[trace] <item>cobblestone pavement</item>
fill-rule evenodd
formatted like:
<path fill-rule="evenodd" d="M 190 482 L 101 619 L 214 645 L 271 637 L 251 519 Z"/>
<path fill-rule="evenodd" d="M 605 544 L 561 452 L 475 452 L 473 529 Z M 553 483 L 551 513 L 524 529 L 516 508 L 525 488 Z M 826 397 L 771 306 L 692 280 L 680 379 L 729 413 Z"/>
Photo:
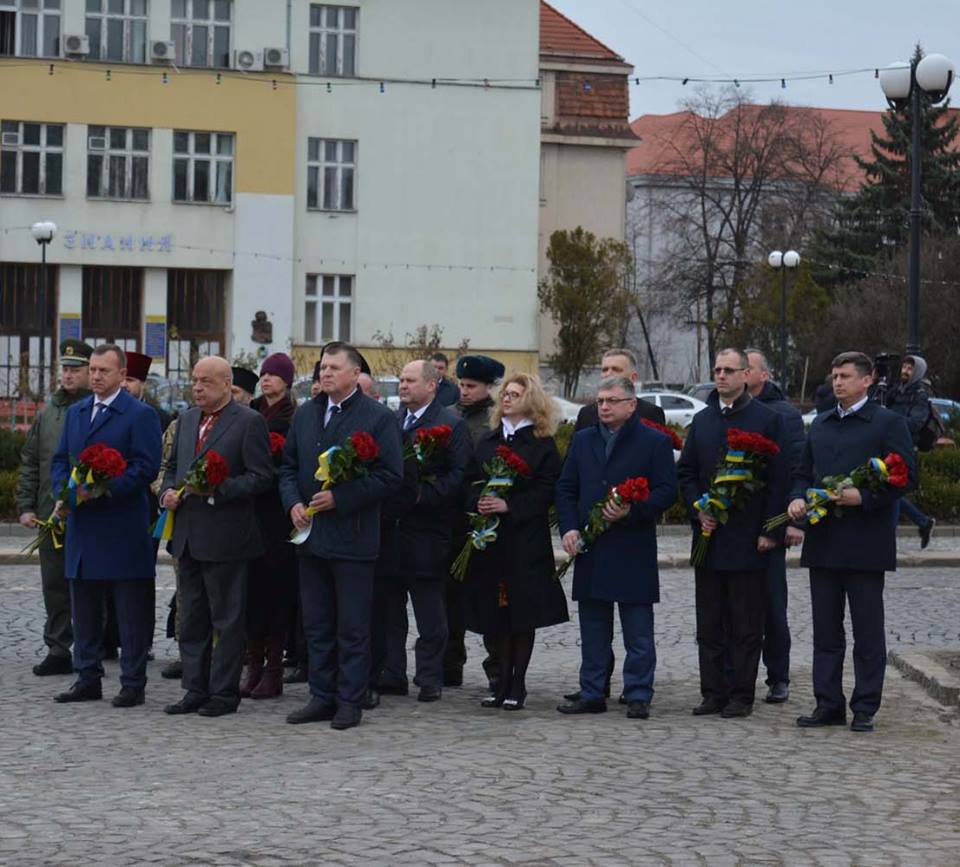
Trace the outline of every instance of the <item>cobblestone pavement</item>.
<path fill-rule="evenodd" d="M 280 701 L 244 702 L 238 715 L 215 719 L 166 717 L 160 707 L 180 696 L 179 686 L 158 678 L 159 662 L 151 664 L 146 706 L 116 710 L 107 701 L 60 707 L 50 697 L 71 682 L 67 677 L 36 679 L 28 668 L 40 657 L 40 580 L 35 567 L 0 567 L 0 687 L 0 816 L 0 864 L 159 865 L 401 864 L 952 865 L 960 864 L 960 720 L 889 668 L 883 706 L 874 735 L 856 735 L 845 729 L 800 731 L 793 721 L 811 706 L 809 617 L 805 573 L 790 572 L 796 672 L 791 701 L 782 707 L 760 704 L 750 720 L 694 719 L 689 712 L 698 699 L 690 571 L 665 572 L 657 622 L 660 663 L 652 719 L 629 722 L 615 703 L 606 715 L 566 719 L 553 710 L 561 693 L 576 683 L 577 631 L 574 623 L 541 632 L 531 668 L 527 710 L 516 714 L 484 709 L 477 640 L 463 689 L 447 690 L 439 704 L 421 705 L 412 698 L 387 697 L 359 728 L 339 734 L 323 724 L 290 727 L 282 717 L 305 699 L 305 685 L 294 686 Z M 955 570 L 906 570 L 888 579 L 887 606 L 891 647 L 960 647 L 960 583 Z M 173 572 L 165 567 L 158 578 L 160 609 L 169 595 Z M 117 663 L 107 663 L 106 698 L 117 690 Z M 172 650 L 167 639 L 157 639 L 159 661 Z"/>

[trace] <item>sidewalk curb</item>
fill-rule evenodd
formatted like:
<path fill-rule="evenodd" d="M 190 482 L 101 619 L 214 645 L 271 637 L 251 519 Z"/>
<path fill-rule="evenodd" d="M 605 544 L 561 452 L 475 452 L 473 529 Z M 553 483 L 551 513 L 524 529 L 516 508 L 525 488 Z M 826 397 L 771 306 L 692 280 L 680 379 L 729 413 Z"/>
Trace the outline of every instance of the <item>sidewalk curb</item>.
<path fill-rule="evenodd" d="M 891 650 L 888 655 L 888 660 L 904 677 L 921 685 L 930 696 L 945 706 L 957 707 L 960 702 L 960 679 L 925 653 L 921 651 L 895 651 Z"/>

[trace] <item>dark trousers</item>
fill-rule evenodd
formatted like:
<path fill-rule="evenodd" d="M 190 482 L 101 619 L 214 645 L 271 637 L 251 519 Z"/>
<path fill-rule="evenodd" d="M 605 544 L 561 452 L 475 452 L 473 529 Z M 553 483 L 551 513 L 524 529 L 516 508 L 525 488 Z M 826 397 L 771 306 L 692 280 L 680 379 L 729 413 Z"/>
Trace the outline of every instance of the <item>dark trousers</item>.
<path fill-rule="evenodd" d="M 121 651 L 120 664 L 121 669 L 120 682 L 122 686 L 140 689 L 145 687 L 147 658 L 152 641 L 152 619 L 145 616 L 148 602 L 155 603 L 151 595 L 155 582 L 143 580 L 95 580 L 78 578 L 69 581 L 73 618 L 73 664 L 81 682 L 90 682 L 101 679 L 104 673 L 101 661 L 104 636 L 104 600 L 107 590 L 112 591 L 116 609 Z"/>
<path fill-rule="evenodd" d="M 39 551 L 42 591 L 45 614 L 43 638 L 51 656 L 70 658 L 73 635 L 71 617 L 71 594 L 69 585 L 65 575 L 65 557 L 63 548 L 56 549 L 48 540 L 41 545 Z"/>
<path fill-rule="evenodd" d="M 444 654 L 443 667 L 445 672 L 456 674 L 462 670 L 467 660 L 465 641 L 466 630 L 464 620 L 462 595 L 463 581 L 455 580 L 449 573 L 443 580 L 445 599 L 445 610 L 448 627 L 448 638 Z"/>
<path fill-rule="evenodd" d="M 849 570 L 810 569 L 810 581 L 813 623 L 813 681 L 817 706 L 830 713 L 845 711 L 846 704 L 842 684 L 842 676 L 846 646 L 844 625 L 845 603 L 849 602 L 854 641 L 853 655 L 855 684 L 850 703 L 851 711 L 875 714 L 880 705 L 886 662 L 886 652 L 883 599 L 884 573 L 880 571 L 860 572 Z"/>
<path fill-rule="evenodd" d="M 444 655 L 448 636 L 445 603 L 445 586 L 443 577 L 436 578 L 396 578 L 386 585 L 386 639 L 387 643 L 386 658 L 389 662 L 403 660 L 402 681 L 406 682 L 406 644 L 408 629 L 406 603 L 408 592 L 412 601 L 418 634 L 415 644 L 415 672 L 414 683 L 421 687 L 443 687 Z M 387 680 L 395 682 L 392 670 Z"/>
<path fill-rule="evenodd" d="M 302 555 L 299 562 L 300 590 L 304 630 L 308 652 L 308 680 L 312 698 L 324 704 L 360 705 L 368 686 L 370 671 L 370 628 L 375 562 L 332 560 Z"/>
<path fill-rule="evenodd" d="M 653 605 L 649 603 L 620 603 L 618 605 L 626 655 L 623 672 L 623 694 L 628 701 L 650 701 L 652 697 L 656 660 Z M 608 688 L 613 628 L 613 602 L 597 600 L 579 600 L 578 605 L 581 639 L 581 653 L 580 688 L 582 699 L 586 701 L 602 701 Z"/>
<path fill-rule="evenodd" d="M 905 514 L 917 527 L 924 527 L 930 523 L 930 517 L 924 513 L 915 505 L 905 497 L 901 497 L 896 500 L 897 506 L 897 518 L 899 519 L 901 513 Z"/>
<path fill-rule="evenodd" d="M 191 700 L 216 699 L 235 706 L 239 704 L 239 687 L 246 642 L 245 617 L 248 561 L 213 562 L 197 561 L 186 552 L 180 560 L 179 583 L 180 652 L 183 668 L 182 684 Z"/>
<path fill-rule="evenodd" d="M 753 704 L 756 682 L 763 641 L 767 588 L 767 570 L 737 571 L 695 569 L 696 622 L 701 692 L 705 700 L 723 703 L 730 701 Z M 730 667 L 727 672 L 727 659 Z"/>
<path fill-rule="evenodd" d="M 768 594 L 766 607 L 762 659 L 767 672 L 766 683 L 771 686 L 777 683 L 789 683 L 791 639 L 787 615 L 788 596 L 785 559 L 787 549 L 779 547 L 768 554 L 767 585 Z"/>

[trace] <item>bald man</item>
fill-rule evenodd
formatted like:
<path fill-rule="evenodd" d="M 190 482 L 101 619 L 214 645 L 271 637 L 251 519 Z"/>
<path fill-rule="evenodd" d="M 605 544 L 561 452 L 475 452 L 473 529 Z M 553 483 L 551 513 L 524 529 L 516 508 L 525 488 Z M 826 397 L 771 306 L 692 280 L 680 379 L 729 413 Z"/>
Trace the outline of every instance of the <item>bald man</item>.
<path fill-rule="evenodd" d="M 169 465 L 161 486 L 161 506 L 175 512 L 176 519 L 169 552 L 180 561 L 180 647 L 185 695 L 179 702 L 167 706 L 164 711 L 173 715 L 197 713 L 207 718 L 235 712 L 240 702 L 239 685 L 246 640 L 245 627 L 247 570 L 248 562 L 265 551 L 254 507 L 254 497 L 270 489 L 274 474 L 267 425 L 262 415 L 231 400 L 232 373 L 228 362 L 214 355 L 199 360 L 193 370 L 192 387 L 195 406 L 180 416 Z M 209 452 L 218 452 L 229 466 L 229 477 L 212 491 L 178 493 L 190 469 Z"/>

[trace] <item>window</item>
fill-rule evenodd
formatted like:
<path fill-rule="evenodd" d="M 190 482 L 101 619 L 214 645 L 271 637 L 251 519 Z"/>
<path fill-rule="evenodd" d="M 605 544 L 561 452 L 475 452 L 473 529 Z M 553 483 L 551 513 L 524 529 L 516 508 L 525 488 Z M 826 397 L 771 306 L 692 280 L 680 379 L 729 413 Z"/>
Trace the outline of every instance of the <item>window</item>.
<path fill-rule="evenodd" d="M 326 76 L 344 76 L 355 76 L 358 8 L 321 4 L 310 4 L 309 73 Z"/>
<path fill-rule="evenodd" d="M 167 377 L 174 381 L 188 381 L 194 364 L 201 356 L 222 354 L 224 350 L 226 299 L 226 272 L 214 270 L 191 270 L 167 269 L 167 318 L 168 322 Z"/>
<path fill-rule="evenodd" d="M 145 200 L 149 198 L 148 186 L 150 131 L 145 129 L 136 129 L 96 126 L 88 126 L 87 197 Z"/>
<path fill-rule="evenodd" d="M 146 63 L 147 0 L 86 0 L 86 33 L 89 38 L 89 58 L 140 63 Z"/>
<path fill-rule="evenodd" d="M 660 395 L 660 406 L 665 410 L 691 410 L 694 408 L 692 402 L 684 398 L 670 395 Z"/>
<path fill-rule="evenodd" d="M 232 0 L 171 0 L 171 38 L 176 44 L 176 64 L 185 66 L 230 68 L 230 28 Z"/>
<path fill-rule="evenodd" d="M 233 135 L 225 133 L 174 131 L 174 201 L 219 204 L 229 204 L 232 200 L 233 146 Z"/>
<path fill-rule="evenodd" d="M 355 210 L 355 179 L 357 143 L 353 141 L 313 138 L 308 138 L 308 178 L 307 201 L 308 208 L 350 211 Z"/>
<path fill-rule="evenodd" d="M 44 354 L 47 384 L 55 380 L 50 371 L 56 350 L 56 322 L 58 287 L 57 283 L 58 267 L 47 265 L 45 304 L 45 315 L 41 316 L 40 292 L 41 286 L 41 264 L 0 263 L 0 398 L 18 398 L 36 394 L 39 388 L 40 358 L 40 333 L 44 334 Z"/>
<path fill-rule="evenodd" d="M 46 124 L 3 120 L 0 124 L 0 193 L 28 195 L 61 196 L 62 191 L 64 126 L 59 124 Z"/>
<path fill-rule="evenodd" d="M 138 351 L 141 331 L 143 288 L 143 270 L 139 268 L 83 266 L 82 279 L 82 319 L 84 340 L 93 345 L 104 343 L 116 343 L 126 350 Z"/>
<path fill-rule="evenodd" d="M 60 53 L 60 16 L 61 0 L 0 0 L 0 56 L 31 56 L 58 57 Z"/>
<path fill-rule="evenodd" d="M 345 275 L 307 275 L 305 299 L 305 331 L 304 338 L 306 343 L 324 343 L 334 340 L 351 341 L 351 325 L 353 276 Z"/>

